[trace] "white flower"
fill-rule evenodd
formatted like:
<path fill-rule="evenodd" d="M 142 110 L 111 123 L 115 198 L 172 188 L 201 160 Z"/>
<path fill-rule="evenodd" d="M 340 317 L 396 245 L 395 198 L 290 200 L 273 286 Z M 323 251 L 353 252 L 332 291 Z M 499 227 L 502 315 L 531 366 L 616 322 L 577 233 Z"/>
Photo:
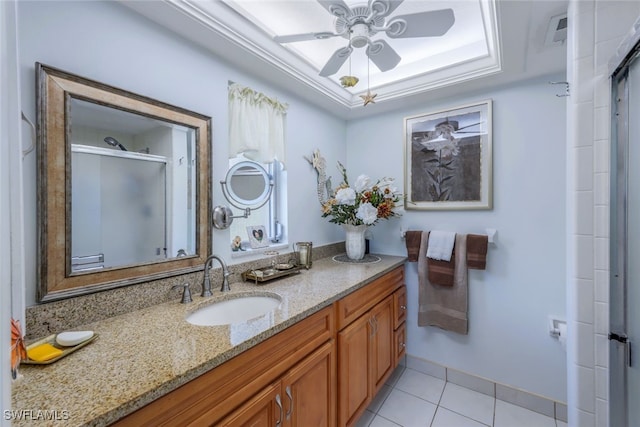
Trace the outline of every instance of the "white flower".
<path fill-rule="evenodd" d="M 348 187 L 349 188 L 343 188 L 339 189 L 336 193 L 335 198 L 338 204 L 347 205 L 355 205 L 356 193 L 353 189 Z"/>
<path fill-rule="evenodd" d="M 383 194 L 384 198 L 389 199 L 393 199 L 397 197 L 397 193 L 398 191 L 397 187 L 390 186 L 386 188 L 390 189 L 389 190 L 389 192 L 383 192 Z"/>
<path fill-rule="evenodd" d="M 370 225 L 374 223 L 377 219 L 377 208 L 372 205 L 372 204 L 368 202 L 360 205 L 356 213 L 356 217 L 362 220 L 366 225 Z"/>
<path fill-rule="evenodd" d="M 354 187 L 356 192 L 361 193 L 371 188 L 371 181 L 369 176 L 365 175 L 360 175 L 356 180 Z"/>

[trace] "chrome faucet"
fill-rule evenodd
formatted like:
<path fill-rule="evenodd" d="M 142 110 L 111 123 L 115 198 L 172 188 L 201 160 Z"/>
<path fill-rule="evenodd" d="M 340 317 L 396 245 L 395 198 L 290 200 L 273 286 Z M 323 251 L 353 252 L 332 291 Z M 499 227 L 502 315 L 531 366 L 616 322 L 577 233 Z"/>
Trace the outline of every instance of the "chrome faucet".
<path fill-rule="evenodd" d="M 209 275 L 209 271 L 211 267 L 211 263 L 214 258 L 221 264 L 223 275 L 223 281 L 220 290 L 222 292 L 230 291 L 229 280 L 228 282 L 229 272 L 227 266 L 223 260 L 223 259 L 216 255 L 212 255 L 207 258 L 205 263 L 204 272 L 204 279 L 202 288 L 202 292 L 201 296 L 204 297 L 212 296 L 211 285 Z"/>

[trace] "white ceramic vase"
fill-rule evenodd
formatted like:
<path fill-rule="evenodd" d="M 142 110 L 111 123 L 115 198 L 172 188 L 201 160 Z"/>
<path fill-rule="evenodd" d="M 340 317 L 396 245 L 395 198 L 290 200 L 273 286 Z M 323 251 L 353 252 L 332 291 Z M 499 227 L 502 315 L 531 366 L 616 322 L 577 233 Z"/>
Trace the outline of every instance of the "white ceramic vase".
<path fill-rule="evenodd" d="M 345 231 L 345 243 L 347 258 L 354 260 L 360 260 L 364 258 L 366 245 L 365 242 L 365 233 L 368 225 L 356 225 L 342 224 Z"/>

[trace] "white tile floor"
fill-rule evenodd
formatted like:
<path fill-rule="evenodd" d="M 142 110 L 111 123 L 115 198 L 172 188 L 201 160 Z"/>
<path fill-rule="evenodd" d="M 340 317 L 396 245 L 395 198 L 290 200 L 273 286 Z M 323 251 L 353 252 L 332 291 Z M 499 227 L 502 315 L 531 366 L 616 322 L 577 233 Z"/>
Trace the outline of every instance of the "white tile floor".
<path fill-rule="evenodd" d="M 416 426 L 429 427 L 568 427 L 566 423 L 495 398 L 422 373 L 412 369 L 399 366 L 391 377 L 359 420 L 355 427 L 411 427 Z"/>

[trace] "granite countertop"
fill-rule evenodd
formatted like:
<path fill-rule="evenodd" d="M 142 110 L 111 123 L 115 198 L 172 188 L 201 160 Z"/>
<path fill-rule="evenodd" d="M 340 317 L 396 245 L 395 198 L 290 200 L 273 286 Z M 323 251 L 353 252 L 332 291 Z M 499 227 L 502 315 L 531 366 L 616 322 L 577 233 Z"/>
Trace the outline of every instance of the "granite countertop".
<path fill-rule="evenodd" d="M 233 283 L 229 293 L 218 293 L 214 282 L 214 296 L 206 298 L 194 296 L 191 304 L 180 304 L 178 300 L 150 307 L 76 328 L 76 330 L 92 330 L 99 335 L 95 341 L 51 365 L 21 365 L 20 370 L 21 377 L 12 384 L 12 396 L 13 426 L 30 425 L 37 419 L 39 425 L 73 426 L 84 425 L 108 425 L 195 378 L 312 314 L 404 263 L 405 257 L 379 255 L 380 262 L 363 264 L 341 263 L 329 258 L 314 261 L 312 269 L 259 285 L 247 282 Z M 283 299 L 279 307 L 272 313 L 243 323 L 221 326 L 194 326 L 184 319 L 189 313 L 222 298 L 248 293 L 257 295 L 275 293 Z"/>

